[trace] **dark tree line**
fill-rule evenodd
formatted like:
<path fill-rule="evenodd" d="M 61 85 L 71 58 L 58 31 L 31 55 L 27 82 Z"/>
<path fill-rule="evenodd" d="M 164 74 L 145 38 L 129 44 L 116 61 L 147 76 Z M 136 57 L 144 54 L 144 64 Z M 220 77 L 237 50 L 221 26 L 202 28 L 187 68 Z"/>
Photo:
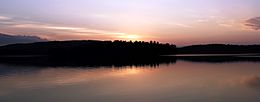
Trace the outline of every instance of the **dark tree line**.
<path fill-rule="evenodd" d="M 131 42 L 133 41 L 118 41 L 120 40 L 112 41 L 99 41 L 90 40 L 86 41 L 62 41 L 42 42 L 26 44 L 16 44 L 4 46 L 0 47 L 0 55 L 36 55 L 61 56 L 70 56 L 70 57 L 74 56 L 81 57 L 79 56 L 86 57 L 92 57 L 90 56 L 97 57 L 102 57 L 106 56 L 113 57 L 128 57 L 149 56 L 154 56 L 171 54 L 175 54 L 176 52 L 176 46 L 174 45 L 168 44 L 164 44 L 154 41 L 149 42 L 139 41 Z"/>
<path fill-rule="evenodd" d="M 209 44 L 207 45 L 195 45 L 179 48 L 178 49 L 178 54 L 233 54 L 250 53 L 260 53 L 260 45 L 232 45 L 226 44 L 228 45 L 224 44 Z"/>
<path fill-rule="evenodd" d="M 61 41 L 41 42 L 25 44 L 14 44 L 0 47 L 0 56 L 7 55 L 44 55 L 58 57 L 66 56 L 73 57 L 73 56 L 80 57 L 107 57 L 111 58 L 116 57 L 122 57 L 126 58 L 129 57 L 150 56 L 148 57 L 155 56 L 165 55 L 180 54 L 228 54 L 251 53 L 260 53 L 260 45 L 231 45 L 219 44 L 199 45 L 195 45 L 178 48 L 174 45 L 168 43 L 164 44 L 154 41 L 147 42 L 141 41 L 122 41 L 118 40 L 114 41 L 105 41 L 86 40 L 82 41 Z"/>

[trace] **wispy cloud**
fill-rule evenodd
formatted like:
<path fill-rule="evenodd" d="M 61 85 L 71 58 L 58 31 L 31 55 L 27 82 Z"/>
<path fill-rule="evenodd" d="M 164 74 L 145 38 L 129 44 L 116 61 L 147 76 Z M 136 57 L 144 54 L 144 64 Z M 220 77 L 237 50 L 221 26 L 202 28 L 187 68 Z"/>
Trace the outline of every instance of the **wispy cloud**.
<path fill-rule="evenodd" d="M 119 34 L 117 33 L 113 33 L 115 32 L 103 30 L 93 29 L 78 27 L 62 26 L 53 25 L 47 24 L 15 24 L 17 25 L 13 25 L 12 27 L 17 28 L 25 28 L 29 29 L 27 28 L 34 29 L 42 29 L 56 31 L 60 31 L 69 32 L 74 34 L 81 33 L 81 34 L 84 33 L 86 35 L 98 35 L 113 34 Z"/>
<path fill-rule="evenodd" d="M 236 22 L 233 20 L 219 20 L 215 22 L 220 26 L 225 27 L 231 27 L 236 25 Z"/>
<path fill-rule="evenodd" d="M 130 34 L 123 32 L 119 31 L 107 30 L 91 28 L 74 26 L 69 26 L 57 24 L 53 24 L 38 22 L 26 20 L 13 19 L 9 19 L 5 18 L 6 20 L 0 22 L 0 26 L 1 26 L 7 29 L 3 30 L 2 28 L 3 31 L 11 31 L 13 32 L 18 31 L 18 33 L 29 33 L 29 35 L 37 35 L 37 36 L 46 38 L 50 40 L 54 40 L 71 39 L 110 39 L 130 39 L 139 38 L 141 37 L 137 35 L 139 34 Z M 38 31 L 39 33 L 35 34 L 30 34 L 34 31 L 36 32 Z M 46 33 L 41 33 L 39 32 L 44 32 Z M 4 19 L 4 17 L 1 18 Z"/>
<path fill-rule="evenodd" d="M 192 26 L 180 23 L 177 23 L 173 24 L 173 25 L 185 28 L 192 28 Z"/>
<path fill-rule="evenodd" d="M 0 20 L 10 20 L 12 18 L 4 16 L 0 16 Z"/>
<path fill-rule="evenodd" d="M 210 23 L 221 27 L 231 27 L 236 25 L 236 21 L 233 19 L 226 18 L 221 16 L 211 15 L 207 15 L 209 16 L 200 17 L 196 17 L 198 18 L 194 21 L 197 23 L 201 23 L 208 24 Z"/>
<path fill-rule="evenodd" d="M 4 26 L 12 24 L 14 24 L 14 22 L 10 20 L 12 20 L 12 18 L 11 17 L 3 16 L 0 15 L 0 26 Z"/>
<path fill-rule="evenodd" d="M 256 17 L 249 19 L 245 21 L 244 25 L 248 27 L 253 30 L 260 30 L 260 17 Z"/>
<path fill-rule="evenodd" d="M 175 27 L 182 28 L 194 28 L 192 26 L 187 24 L 174 22 L 165 22 L 164 24 Z"/>

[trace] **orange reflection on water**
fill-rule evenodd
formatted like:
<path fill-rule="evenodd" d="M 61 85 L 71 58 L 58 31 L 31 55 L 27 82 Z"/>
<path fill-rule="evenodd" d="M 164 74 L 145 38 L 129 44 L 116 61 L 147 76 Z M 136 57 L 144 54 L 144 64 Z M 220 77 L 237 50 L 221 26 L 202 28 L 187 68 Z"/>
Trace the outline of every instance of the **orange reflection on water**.
<path fill-rule="evenodd" d="M 47 87 L 61 85 L 73 85 L 77 84 L 86 83 L 99 80 L 106 80 L 107 78 L 128 77 L 130 74 L 131 76 L 144 74 L 146 72 L 151 71 L 143 68 L 137 68 L 127 67 L 122 69 L 118 68 L 110 68 L 90 69 L 86 69 L 60 68 L 48 69 L 40 70 L 36 72 L 29 73 L 29 72 L 15 74 L 6 76 L 7 77 L 0 77 L 0 84 L 1 86 L 5 86 L 19 88 L 31 88 L 36 87 L 38 88 L 43 87 Z"/>
<path fill-rule="evenodd" d="M 117 75 L 123 75 L 121 76 L 132 75 L 140 74 L 145 71 L 143 70 L 145 69 L 133 68 L 125 68 L 127 69 L 114 70 L 114 73 L 112 74 Z"/>
<path fill-rule="evenodd" d="M 146 66 L 142 67 L 138 66 L 138 67 L 127 66 L 120 68 L 111 67 L 109 68 L 97 68 L 93 69 L 85 68 L 48 68 L 30 72 L 9 74 L 4 77 L 0 77 L 0 99 L 9 95 L 10 97 L 20 92 L 26 92 L 32 95 L 39 93 L 39 90 L 46 92 L 42 93 L 38 96 L 44 99 L 50 96 L 49 94 L 53 92 L 57 93 L 63 99 L 72 99 L 78 97 L 88 101 L 97 100 L 94 102 L 100 102 L 99 97 L 109 102 L 121 102 L 125 99 L 137 99 L 141 102 L 151 102 L 154 100 L 167 99 L 171 102 L 175 101 L 180 102 L 190 102 L 187 100 L 198 100 L 207 101 L 213 99 L 219 99 L 218 102 L 227 102 L 224 100 L 229 99 L 235 102 L 241 97 L 246 97 L 247 99 L 258 98 L 259 87 L 260 85 L 259 70 L 260 63 L 250 63 L 246 62 L 217 64 L 207 63 L 198 63 L 178 61 L 176 64 L 165 65 L 163 64 L 159 66 L 160 67 L 155 69 L 152 67 Z M 237 96 L 237 99 L 231 96 Z M 32 89 L 33 91 L 27 91 Z"/>

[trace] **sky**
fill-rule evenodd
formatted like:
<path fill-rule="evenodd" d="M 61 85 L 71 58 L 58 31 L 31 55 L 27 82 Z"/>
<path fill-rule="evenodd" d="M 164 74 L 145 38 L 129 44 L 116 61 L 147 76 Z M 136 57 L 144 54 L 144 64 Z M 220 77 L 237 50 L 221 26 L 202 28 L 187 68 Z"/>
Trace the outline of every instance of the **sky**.
<path fill-rule="evenodd" d="M 162 42 L 167 42 L 179 45 L 179 46 L 195 44 L 221 43 L 236 44 L 260 44 L 260 0 L 0 0 L 0 32 L 15 35 L 28 35 L 37 36 L 51 40 L 142 40 L 147 41 L 154 40 Z"/>

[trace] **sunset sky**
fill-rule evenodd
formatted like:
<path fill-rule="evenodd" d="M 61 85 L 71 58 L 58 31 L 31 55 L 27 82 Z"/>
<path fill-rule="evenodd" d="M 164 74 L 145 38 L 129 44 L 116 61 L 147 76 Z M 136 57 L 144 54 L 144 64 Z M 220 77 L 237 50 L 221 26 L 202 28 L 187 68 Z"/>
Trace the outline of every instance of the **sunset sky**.
<path fill-rule="evenodd" d="M 260 0 L 0 0 L 0 32 L 3 33 L 18 35 L 33 35 L 52 40 L 74 40 L 78 39 L 95 40 L 143 40 L 147 41 L 154 40 L 162 42 L 167 42 L 174 43 L 180 46 L 194 44 L 217 43 L 244 44 L 260 44 Z"/>

